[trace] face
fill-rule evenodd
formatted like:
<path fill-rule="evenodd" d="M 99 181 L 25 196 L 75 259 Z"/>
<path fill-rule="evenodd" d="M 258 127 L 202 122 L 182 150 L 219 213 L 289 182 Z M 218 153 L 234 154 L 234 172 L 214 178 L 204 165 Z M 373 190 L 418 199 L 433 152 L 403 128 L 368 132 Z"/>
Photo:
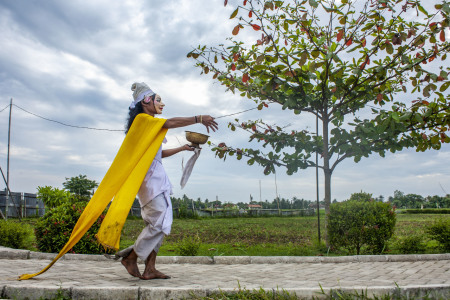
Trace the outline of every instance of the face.
<path fill-rule="evenodd" d="M 145 97 L 143 101 L 144 111 L 146 107 L 148 110 L 153 114 L 162 114 L 163 110 L 163 109 L 165 105 L 162 101 L 161 97 L 157 94 L 155 96 L 155 100 L 153 101 L 151 97 Z"/>
<path fill-rule="evenodd" d="M 163 109 L 165 105 L 162 101 L 161 97 L 157 94 L 155 97 L 154 103 L 154 107 L 156 111 L 156 114 L 162 114 L 163 110 Z"/>

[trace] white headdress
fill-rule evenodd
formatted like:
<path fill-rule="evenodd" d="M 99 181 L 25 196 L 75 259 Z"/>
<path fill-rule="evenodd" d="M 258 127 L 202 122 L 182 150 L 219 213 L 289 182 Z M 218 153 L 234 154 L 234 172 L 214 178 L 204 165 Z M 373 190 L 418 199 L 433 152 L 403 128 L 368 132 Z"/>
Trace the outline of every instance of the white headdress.
<path fill-rule="evenodd" d="M 133 99 L 134 99 L 130 105 L 130 109 L 134 109 L 136 104 L 142 100 L 143 100 L 145 96 L 151 96 L 155 94 L 148 86 L 148 85 L 143 82 L 139 83 L 138 84 L 137 82 L 132 84 L 131 89 L 133 92 Z"/>

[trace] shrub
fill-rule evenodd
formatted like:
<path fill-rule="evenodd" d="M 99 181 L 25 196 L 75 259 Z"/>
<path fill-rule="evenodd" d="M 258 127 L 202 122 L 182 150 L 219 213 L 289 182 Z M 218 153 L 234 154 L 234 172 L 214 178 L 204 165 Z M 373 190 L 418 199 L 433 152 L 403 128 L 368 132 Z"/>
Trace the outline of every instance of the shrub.
<path fill-rule="evenodd" d="M 335 248 L 343 247 L 351 253 L 361 254 L 361 248 L 372 254 L 382 253 L 388 240 L 392 237 L 396 221 L 396 217 L 393 207 L 388 203 L 378 202 L 371 200 L 350 200 L 343 202 L 331 204 L 327 228 L 330 245 Z"/>
<path fill-rule="evenodd" d="M 201 243 L 201 241 L 198 235 L 193 236 L 187 237 L 177 243 L 175 247 L 177 254 L 181 256 L 196 256 L 198 253 Z"/>
<path fill-rule="evenodd" d="M 33 236 L 32 228 L 27 224 L 14 222 L 10 221 L 0 220 L 0 246 L 18 249 L 25 249 L 29 247 L 31 243 Z"/>
<path fill-rule="evenodd" d="M 432 225 L 428 226 L 426 230 L 428 234 L 429 234 L 431 238 L 439 242 L 440 246 L 447 252 L 450 251 L 450 220 L 446 220 L 440 219 L 439 220 L 434 222 Z"/>
<path fill-rule="evenodd" d="M 46 187 L 38 187 L 38 190 L 37 197 L 43 201 L 47 209 L 56 207 L 70 201 L 73 201 L 74 197 L 70 192 L 49 186 L 44 186 Z"/>
<path fill-rule="evenodd" d="M 417 235 L 413 235 L 405 238 L 399 241 L 398 246 L 400 253 L 407 254 L 420 253 L 424 253 L 426 249 L 422 236 Z"/>
<path fill-rule="evenodd" d="M 76 223 L 87 204 L 87 200 L 83 198 L 74 196 L 71 200 L 47 211 L 43 217 L 36 223 L 35 230 L 38 250 L 45 252 L 59 252 L 61 249 L 67 242 Z M 75 253 L 94 254 L 103 253 L 103 248 L 96 242 L 95 236 L 105 215 L 103 213 L 99 218 L 82 238 L 69 252 Z"/>

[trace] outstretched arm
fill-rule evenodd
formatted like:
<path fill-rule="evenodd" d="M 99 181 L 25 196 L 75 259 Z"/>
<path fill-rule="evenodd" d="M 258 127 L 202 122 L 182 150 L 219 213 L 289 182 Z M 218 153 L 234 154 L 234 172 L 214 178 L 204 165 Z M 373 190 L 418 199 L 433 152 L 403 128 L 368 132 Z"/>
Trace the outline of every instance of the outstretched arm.
<path fill-rule="evenodd" d="M 212 116 L 208 115 L 198 115 L 200 116 L 190 117 L 178 117 L 167 119 L 163 127 L 168 129 L 172 128 L 176 128 L 183 127 L 191 125 L 198 123 L 202 123 L 207 129 L 208 134 L 210 129 L 214 131 L 218 130 L 218 125 L 217 123 Z"/>
<path fill-rule="evenodd" d="M 186 145 L 181 146 L 176 148 L 164 150 L 162 150 L 162 156 L 163 158 L 171 156 L 182 151 L 192 151 L 195 149 L 186 144 Z"/>

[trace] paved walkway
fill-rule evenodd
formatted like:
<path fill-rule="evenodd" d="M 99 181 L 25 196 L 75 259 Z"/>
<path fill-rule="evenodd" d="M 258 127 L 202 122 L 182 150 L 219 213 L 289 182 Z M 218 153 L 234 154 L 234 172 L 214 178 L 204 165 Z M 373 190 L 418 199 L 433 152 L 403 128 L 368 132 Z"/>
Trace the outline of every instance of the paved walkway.
<path fill-rule="evenodd" d="M 34 273 L 46 266 L 55 255 L 31 252 L 0 247 L 0 298 L 9 299 L 25 299 L 54 298 L 59 292 L 73 299 L 178 299 L 192 295 L 206 296 L 215 291 L 236 291 L 239 286 L 248 290 L 263 288 L 296 293 L 301 298 L 317 297 L 321 286 L 327 291 L 339 289 L 353 291 L 366 291 L 369 295 L 374 294 L 399 293 L 403 295 L 427 295 L 437 299 L 450 299 L 450 254 L 329 257 L 159 257 L 158 266 L 161 271 L 172 276 L 170 280 L 156 280 L 146 281 L 131 277 L 118 261 L 109 260 L 100 255 L 66 255 L 45 273 L 30 280 L 20 281 L 16 280 L 19 275 L 25 273 Z M 140 264 L 141 270 L 145 266 Z"/>

